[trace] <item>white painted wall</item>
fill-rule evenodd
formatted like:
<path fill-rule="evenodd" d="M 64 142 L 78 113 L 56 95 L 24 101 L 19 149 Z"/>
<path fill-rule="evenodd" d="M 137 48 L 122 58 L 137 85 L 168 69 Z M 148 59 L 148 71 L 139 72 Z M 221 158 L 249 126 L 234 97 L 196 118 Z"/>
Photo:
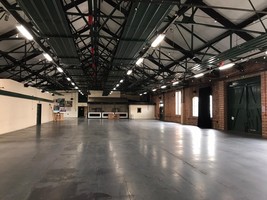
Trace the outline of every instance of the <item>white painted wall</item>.
<path fill-rule="evenodd" d="M 54 100 L 58 98 L 65 98 L 65 101 L 72 101 L 72 107 L 66 107 L 66 112 L 62 112 L 64 113 L 64 118 L 75 117 L 77 118 L 78 116 L 78 91 L 73 91 L 65 92 L 57 91 L 63 95 L 64 96 L 54 96 Z"/>
<path fill-rule="evenodd" d="M 78 108 L 79 106 L 82 107 L 87 107 L 89 105 L 86 103 L 78 103 Z"/>
<path fill-rule="evenodd" d="M 129 118 L 132 119 L 155 119 L 155 105 L 130 105 L 129 108 Z M 141 108 L 141 113 L 137 113 L 137 109 L 140 108 Z"/>
<path fill-rule="evenodd" d="M 53 120 L 52 111 L 53 103 L 46 102 L 19 98 L 0 95 L 0 134 L 2 134 L 36 125 L 37 117 L 37 105 L 38 103 L 42 104 L 42 124 Z M 39 90 L 35 88 L 29 87 L 24 87 L 24 85 L 15 81 L 11 80 L 4 79 L 0 79 L 0 90 L 3 90 L 36 97 L 47 99 L 52 101 L 53 99 L 51 94 L 43 93 Z"/>

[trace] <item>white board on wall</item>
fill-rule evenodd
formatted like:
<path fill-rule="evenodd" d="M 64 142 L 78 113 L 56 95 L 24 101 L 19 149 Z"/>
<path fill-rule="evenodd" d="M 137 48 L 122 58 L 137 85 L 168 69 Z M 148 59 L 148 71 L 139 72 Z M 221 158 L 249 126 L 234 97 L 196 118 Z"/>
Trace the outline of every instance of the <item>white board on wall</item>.
<path fill-rule="evenodd" d="M 129 118 L 132 119 L 155 119 L 155 105 L 129 105 Z"/>
<path fill-rule="evenodd" d="M 70 105 L 68 107 L 64 107 L 62 112 L 64 113 L 64 117 L 73 117 L 77 118 L 78 116 L 78 91 L 70 91 L 68 92 L 59 92 L 63 95 L 61 96 L 56 96 L 54 97 L 54 101 L 55 101 L 60 98 L 60 99 L 64 99 L 65 102 L 69 102 Z"/>

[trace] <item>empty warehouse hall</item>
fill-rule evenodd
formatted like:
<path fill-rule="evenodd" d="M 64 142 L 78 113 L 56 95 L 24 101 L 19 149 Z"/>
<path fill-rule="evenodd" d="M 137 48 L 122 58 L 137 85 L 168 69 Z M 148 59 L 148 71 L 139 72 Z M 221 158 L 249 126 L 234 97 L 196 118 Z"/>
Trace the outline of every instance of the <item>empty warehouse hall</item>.
<path fill-rule="evenodd" d="M 229 1 L 207 0 L 143 0 L 37 0 L 0 0 L 0 200 L 93 200 L 116 199 L 127 200 L 267 200 L 267 155 L 267 0 L 241 0 Z"/>
<path fill-rule="evenodd" d="M 247 137 L 210 129 L 201 129 L 197 127 L 167 122 L 159 122 L 155 120 L 128 120 L 82 119 L 78 118 L 56 123 L 51 122 L 38 127 L 32 127 L 0 136 L 1 159 L 0 171 L 1 175 L 0 184 L 0 193 L 1 199 L 23 199 L 28 200 L 51 199 L 78 200 L 99 199 L 191 199 L 266 199 L 267 194 L 266 187 L 266 169 L 267 159 L 266 154 L 267 148 L 266 141 L 255 137 Z"/>

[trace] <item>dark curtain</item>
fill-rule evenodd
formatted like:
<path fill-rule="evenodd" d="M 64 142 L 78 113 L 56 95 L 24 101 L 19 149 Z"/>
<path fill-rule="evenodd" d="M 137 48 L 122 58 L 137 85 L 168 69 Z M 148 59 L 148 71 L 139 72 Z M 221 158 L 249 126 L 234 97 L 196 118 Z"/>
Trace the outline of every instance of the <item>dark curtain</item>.
<path fill-rule="evenodd" d="M 212 124 L 210 114 L 210 97 L 209 97 L 211 94 L 211 87 L 206 87 L 204 88 L 200 88 L 199 91 L 199 102 L 198 119 L 198 127 L 203 128 L 212 128 Z"/>

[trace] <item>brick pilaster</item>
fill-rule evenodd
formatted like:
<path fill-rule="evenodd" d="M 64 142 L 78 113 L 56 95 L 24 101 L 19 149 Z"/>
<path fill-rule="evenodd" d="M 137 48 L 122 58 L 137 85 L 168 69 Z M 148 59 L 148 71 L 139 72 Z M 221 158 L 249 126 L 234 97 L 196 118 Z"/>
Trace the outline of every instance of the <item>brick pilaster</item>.
<path fill-rule="evenodd" d="M 227 104 L 226 91 L 225 82 L 223 81 L 219 81 L 215 83 L 214 84 L 212 88 L 213 104 L 213 128 L 221 130 L 226 130 L 227 126 Z"/>
<path fill-rule="evenodd" d="M 267 138 L 267 72 L 262 72 L 261 75 L 261 100 L 262 116 L 262 136 L 265 138 Z"/>

